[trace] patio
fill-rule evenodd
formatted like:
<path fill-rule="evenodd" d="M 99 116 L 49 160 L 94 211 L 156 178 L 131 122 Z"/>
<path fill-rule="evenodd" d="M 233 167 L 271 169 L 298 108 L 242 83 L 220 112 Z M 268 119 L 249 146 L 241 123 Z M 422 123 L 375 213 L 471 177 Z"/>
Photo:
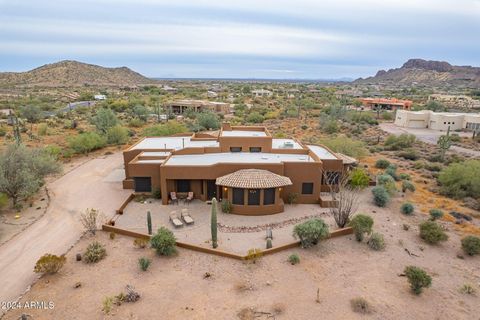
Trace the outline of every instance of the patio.
<path fill-rule="evenodd" d="M 273 247 L 289 243 L 294 240 L 292 234 L 294 225 L 314 217 L 321 217 L 330 227 L 331 232 L 336 229 L 335 220 L 328 214 L 328 209 L 322 208 L 318 205 L 308 204 L 299 204 L 295 205 L 285 205 L 285 211 L 278 214 L 262 216 L 246 216 L 222 213 L 220 205 L 217 212 L 218 232 L 218 249 L 244 255 L 251 248 L 265 249 L 266 243 L 266 229 L 269 227 L 273 229 Z M 147 233 L 147 211 L 151 212 L 153 232 L 162 226 L 166 227 L 174 233 L 178 241 L 211 248 L 210 240 L 211 236 L 210 225 L 211 205 L 199 200 L 194 200 L 188 205 L 184 205 L 182 201 L 177 205 L 162 205 L 160 200 L 149 198 L 142 202 L 131 201 L 124 210 L 123 215 L 117 215 L 115 226 L 137 232 Z M 179 214 L 183 208 L 188 209 L 189 213 L 196 223 L 186 226 L 175 228 L 169 220 L 169 213 L 175 210 Z"/>

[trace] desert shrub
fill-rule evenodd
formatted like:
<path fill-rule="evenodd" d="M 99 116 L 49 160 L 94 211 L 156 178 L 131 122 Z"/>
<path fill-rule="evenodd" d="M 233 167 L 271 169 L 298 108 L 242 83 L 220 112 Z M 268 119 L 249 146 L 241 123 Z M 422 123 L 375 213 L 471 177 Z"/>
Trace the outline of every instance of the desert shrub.
<path fill-rule="evenodd" d="M 372 312 L 372 309 L 367 300 L 361 297 L 356 297 L 358 298 L 351 299 L 350 302 L 352 309 L 354 312 L 364 314 L 368 314 Z"/>
<path fill-rule="evenodd" d="M 375 164 L 375 167 L 381 169 L 386 169 L 390 164 L 390 162 L 388 160 L 384 159 L 378 159 Z"/>
<path fill-rule="evenodd" d="M 384 238 L 382 234 L 377 232 L 373 232 L 367 243 L 372 250 L 379 251 L 384 249 L 385 245 L 385 243 Z"/>
<path fill-rule="evenodd" d="M 442 170 L 442 166 L 440 164 L 430 163 L 432 162 L 428 162 L 426 163 L 425 164 L 425 169 L 426 169 L 433 172 L 440 172 Z"/>
<path fill-rule="evenodd" d="M 389 165 L 385 171 L 385 174 L 390 175 L 395 181 L 399 181 L 400 180 L 396 171 L 397 169 L 397 167 L 396 166 L 391 164 L 392 165 Z"/>
<path fill-rule="evenodd" d="M 312 246 L 318 244 L 319 241 L 328 237 L 329 233 L 328 225 L 321 219 L 312 219 L 307 221 L 300 224 L 295 225 L 293 232 L 293 236 L 300 239 L 303 248 L 307 248 Z"/>
<path fill-rule="evenodd" d="M 116 233 L 114 232 L 110 232 L 109 234 L 109 238 L 112 240 L 114 240 L 116 236 Z"/>
<path fill-rule="evenodd" d="M 104 297 L 104 298 L 102 301 L 102 310 L 105 314 L 109 314 L 111 311 L 113 307 L 114 299 L 115 301 L 114 297 L 106 296 L 108 297 Z"/>
<path fill-rule="evenodd" d="M 145 238 L 135 238 L 133 242 L 134 246 L 138 248 L 145 248 L 149 242 L 149 240 Z"/>
<path fill-rule="evenodd" d="M 252 112 L 246 117 L 246 121 L 250 123 L 263 123 L 265 119 L 259 112 L 253 111 L 255 112 Z"/>
<path fill-rule="evenodd" d="M 422 169 L 426 166 L 426 162 L 422 160 L 417 160 L 419 161 L 415 161 L 413 165 L 413 168 L 419 170 L 417 169 Z"/>
<path fill-rule="evenodd" d="M 442 210 L 438 209 L 431 209 L 429 212 L 431 219 L 431 220 L 435 220 L 440 219 L 442 218 L 444 214 Z"/>
<path fill-rule="evenodd" d="M 6 136 L 7 132 L 7 130 L 4 126 L 0 126 L 0 137 L 2 137 Z"/>
<path fill-rule="evenodd" d="M 472 285 L 468 284 L 464 284 L 459 290 L 461 294 L 475 295 L 476 291 L 474 287 Z"/>
<path fill-rule="evenodd" d="M 95 241 L 88 245 L 88 246 L 86 250 L 83 255 L 82 259 L 87 263 L 96 263 L 103 259 L 106 255 L 106 250 L 104 246 L 100 243 L 96 241 Z"/>
<path fill-rule="evenodd" d="M 427 288 L 431 286 L 432 280 L 432 278 L 422 269 L 418 267 L 414 266 L 407 266 L 404 271 L 413 292 L 418 295 L 419 294 L 423 291 L 423 288 Z"/>
<path fill-rule="evenodd" d="M 400 208 L 401 213 L 406 215 L 410 215 L 414 212 L 414 208 L 413 204 L 406 202 L 407 203 L 403 203 Z"/>
<path fill-rule="evenodd" d="M 176 253 L 176 240 L 174 234 L 168 229 L 164 227 L 158 229 L 157 233 L 151 238 L 150 242 L 151 246 L 155 249 L 158 255 L 170 256 Z"/>
<path fill-rule="evenodd" d="M 404 192 L 404 193 L 408 190 L 412 192 L 415 192 L 416 188 L 414 184 L 412 182 L 405 180 L 403 181 L 402 182 L 402 192 Z"/>
<path fill-rule="evenodd" d="M 445 233 L 441 227 L 441 226 L 434 222 L 430 221 L 426 221 L 420 224 L 420 237 L 425 241 L 430 244 L 436 244 L 441 241 L 446 241 L 448 238 L 447 234 Z"/>
<path fill-rule="evenodd" d="M 398 176 L 400 180 L 411 180 L 411 176 L 408 174 L 404 173 L 400 173 Z"/>
<path fill-rule="evenodd" d="M 441 185 L 441 192 L 446 195 L 455 198 L 466 198 L 464 197 L 480 198 L 480 175 L 480 160 L 469 160 L 464 162 L 451 164 L 440 172 L 438 179 Z"/>
<path fill-rule="evenodd" d="M 142 271 L 147 271 L 151 263 L 151 260 L 147 258 L 143 257 L 138 260 L 138 262 L 139 266 Z"/>
<path fill-rule="evenodd" d="M 76 153 L 84 154 L 97 149 L 103 148 L 106 144 L 106 138 L 94 132 L 85 132 L 87 133 L 82 133 L 76 136 L 68 137 L 67 139 L 69 147 Z"/>
<path fill-rule="evenodd" d="M 93 209 L 86 209 L 86 211 L 80 215 L 80 220 L 86 231 L 89 232 L 94 236 L 99 227 L 100 222 L 101 224 L 102 215 L 99 210 Z"/>
<path fill-rule="evenodd" d="M 328 134 L 333 134 L 338 132 L 339 128 L 338 124 L 338 120 L 330 118 L 323 118 L 323 116 L 320 120 L 320 127 L 322 131 Z"/>
<path fill-rule="evenodd" d="M 377 177 L 377 182 L 378 186 L 381 186 L 385 188 L 389 195 L 394 195 L 396 191 L 397 191 L 395 182 L 392 176 L 387 174 L 382 174 Z"/>
<path fill-rule="evenodd" d="M 48 125 L 46 123 L 43 123 L 39 124 L 37 128 L 38 132 L 39 137 L 40 136 L 44 136 L 48 134 Z"/>
<path fill-rule="evenodd" d="M 43 149 L 45 153 L 46 153 L 53 158 L 57 160 L 62 153 L 62 148 L 56 145 L 48 145 L 43 148 Z"/>
<path fill-rule="evenodd" d="M 292 265 L 296 265 L 296 264 L 300 263 L 300 258 L 297 254 L 293 253 L 295 254 L 291 254 L 288 258 L 288 262 L 292 264 Z"/>
<path fill-rule="evenodd" d="M 384 145 L 387 149 L 392 150 L 400 150 L 412 147 L 412 146 L 416 139 L 414 135 L 410 134 L 402 134 L 398 136 L 393 135 L 389 135 L 385 141 Z"/>
<path fill-rule="evenodd" d="M 247 255 L 245 256 L 245 260 L 249 261 L 254 263 L 263 256 L 263 253 L 261 249 L 256 248 L 252 248 L 247 251 Z"/>
<path fill-rule="evenodd" d="M 156 199 L 161 199 L 161 192 L 160 188 L 154 188 L 152 194 L 152 196 Z"/>
<path fill-rule="evenodd" d="M 287 196 L 287 203 L 290 204 L 296 204 L 298 200 L 298 195 L 299 197 L 298 193 L 289 193 Z"/>
<path fill-rule="evenodd" d="M 319 139 L 318 142 L 332 150 L 332 151 L 342 153 L 349 156 L 356 158 L 362 158 L 368 154 L 368 150 L 364 142 L 358 140 L 354 140 L 340 134 L 339 136 L 332 138 Z"/>
<path fill-rule="evenodd" d="M 470 235 L 463 238 L 462 237 L 461 243 L 463 251 L 467 254 L 471 256 L 475 255 L 480 254 L 480 238 L 475 236 Z"/>
<path fill-rule="evenodd" d="M 217 115 L 215 113 L 211 112 L 203 112 L 197 114 L 196 118 L 199 126 L 206 129 L 207 130 L 211 129 L 215 130 L 220 128 L 220 122 Z"/>
<path fill-rule="evenodd" d="M 364 188 L 369 186 L 370 178 L 367 172 L 363 169 L 359 168 L 355 168 L 350 174 L 350 184 L 353 186 L 357 187 Z"/>
<path fill-rule="evenodd" d="M 168 121 L 168 122 L 164 124 L 160 124 L 145 128 L 143 131 L 143 135 L 146 136 L 167 136 L 175 134 L 187 132 L 187 127 L 175 121 Z"/>
<path fill-rule="evenodd" d="M 388 203 L 390 200 L 390 196 L 385 187 L 381 186 L 377 186 L 372 189 L 372 191 L 374 199 L 374 203 L 379 207 L 385 207 Z"/>
<path fill-rule="evenodd" d="M 56 273 L 62 268 L 66 261 L 66 257 L 64 255 L 58 256 L 51 254 L 45 254 L 37 261 L 33 271 L 36 273 L 45 273 L 52 274 Z"/>
<path fill-rule="evenodd" d="M 358 214 L 353 217 L 349 223 L 349 226 L 352 227 L 357 241 L 362 241 L 364 237 L 365 234 L 371 234 L 374 222 L 372 218 L 370 216 L 362 214 Z"/>
<path fill-rule="evenodd" d="M 127 128 L 118 125 L 108 129 L 106 135 L 107 139 L 107 143 L 115 145 L 124 144 L 128 141 L 129 137 L 129 133 Z"/>
<path fill-rule="evenodd" d="M 132 119 L 128 122 L 128 126 L 131 127 L 138 128 L 144 125 L 145 123 L 145 122 L 138 118 L 134 118 Z"/>
<path fill-rule="evenodd" d="M 92 117 L 91 122 L 96 126 L 97 130 L 104 134 L 107 133 L 108 129 L 117 125 L 118 124 L 118 120 L 114 112 L 110 109 L 105 108 L 102 108 L 98 109 L 94 117 Z"/>
<path fill-rule="evenodd" d="M 4 193 L 0 193 L 0 209 L 4 207 L 8 204 L 8 196 Z"/>
<path fill-rule="evenodd" d="M 225 199 L 223 199 L 221 205 L 223 214 L 224 213 L 231 213 L 232 209 L 232 204 L 229 200 Z"/>
<path fill-rule="evenodd" d="M 398 156 L 408 160 L 417 160 L 419 157 L 418 152 L 414 149 L 407 149 L 398 153 Z"/>

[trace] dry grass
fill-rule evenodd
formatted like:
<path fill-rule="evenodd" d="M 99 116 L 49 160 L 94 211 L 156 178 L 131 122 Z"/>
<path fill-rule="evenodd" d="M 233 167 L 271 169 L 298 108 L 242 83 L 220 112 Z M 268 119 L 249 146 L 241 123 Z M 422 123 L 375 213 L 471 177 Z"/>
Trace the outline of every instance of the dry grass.
<path fill-rule="evenodd" d="M 366 314 L 372 313 L 373 311 L 372 307 L 370 305 L 367 300 L 361 297 L 358 297 L 350 300 L 351 306 L 353 311 L 357 313 Z"/>

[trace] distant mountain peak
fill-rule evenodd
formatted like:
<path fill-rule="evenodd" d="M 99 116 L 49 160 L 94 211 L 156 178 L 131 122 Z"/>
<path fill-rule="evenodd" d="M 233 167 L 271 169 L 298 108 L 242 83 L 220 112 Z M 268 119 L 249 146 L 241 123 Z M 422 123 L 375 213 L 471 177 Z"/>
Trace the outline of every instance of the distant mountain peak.
<path fill-rule="evenodd" d="M 452 71 L 453 67 L 450 63 L 443 61 L 436 61 L 420 59 L 410 59 L 405 63 L 403 64 L 402 68 L 414 68 L 418 69 L 431 70 L 439 72 L 447 72 Z"/>

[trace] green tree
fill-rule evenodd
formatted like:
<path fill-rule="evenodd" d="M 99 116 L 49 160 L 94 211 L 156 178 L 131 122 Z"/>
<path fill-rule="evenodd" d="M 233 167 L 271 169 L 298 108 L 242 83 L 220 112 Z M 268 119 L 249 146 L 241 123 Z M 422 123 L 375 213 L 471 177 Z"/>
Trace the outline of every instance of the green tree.
<path fill-rule="evenodd" d="M 12 199 L 13 205 L 16 206 L 19 200 L 23 200 L 34 194 L 44 183 L 44 177 L 49 174 L 58 172 L 62 169 L 55 159 L 42 149 L 29 149 L 22 145 L 13 144 L 8 146 L 6 150 L 0 155 L 0 191 Z"/>
<path fill-rule="evenodd" d="M 217 248 L 218 247 L 217 230 L 217 202 L 215 198 L 212 199 L 211 220 L 211 228 L 212 246 L 213 248 Z"/>
<path fill-rule="evenodd" d="M 20 113 L 23 118 L 27 119 L 27 120 L 31 125 L 31 132 L 33 128 L 33 123 L 35 123 L 39 121 L 39 120 L 43 118 L 42 110 L 37 106 L 25 106 L 20 108 Z"/>
<path fill-rule="evenodd" d="M 96 126 L 97 130 L 98 130 L 104 134 L 106 134 L 109 128 L 116 126 L 118 124 L 118 120 L 115 114 L 111 109 L 105 108 L 100 108 L 96 113 L 96 114 L 92 119 L 92 123 Z"/>
<path fill-rule="evenodd" d="M 216 130 L 220 128 L 220 122 L 217 115 L 211 112 L 203 112 L 197 114 L 196 118 L 199 126 L 206 129 L 206 130 L 210 130 L 211 129 Z"/>
<path fill-rule="evenodd" d="M 137 105 L 133 108 L 132 113 L 132 115 L 136 118 L 140 119 L 142 121 L 146 121 L 148 117 L 149 112 L 147 108 L 143 105 Z"/>

